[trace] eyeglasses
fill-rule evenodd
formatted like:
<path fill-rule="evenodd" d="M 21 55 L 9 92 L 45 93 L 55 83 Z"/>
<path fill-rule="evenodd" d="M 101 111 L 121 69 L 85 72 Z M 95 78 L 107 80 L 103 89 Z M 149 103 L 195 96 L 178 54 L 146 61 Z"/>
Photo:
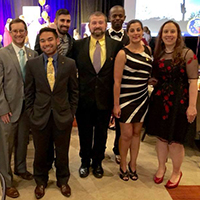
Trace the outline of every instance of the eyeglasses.
<path fill-rule="evenodd" d="M 25 30 L 23 29 L 19 29 L 21 30 L 12 30 L 11 32 L 15 34 L 20 33 L 21 34 L 25 33 Z"/>

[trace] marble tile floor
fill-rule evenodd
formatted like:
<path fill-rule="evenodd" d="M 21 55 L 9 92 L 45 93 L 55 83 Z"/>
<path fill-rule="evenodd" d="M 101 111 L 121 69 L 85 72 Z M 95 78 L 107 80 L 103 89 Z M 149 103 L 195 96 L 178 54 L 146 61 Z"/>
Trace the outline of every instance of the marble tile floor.
<path fill-rule="evenodd" d="M 164 185 L 169 178 L 172 167 L 171 159 L 169 159 L 166 165 L 167 171 L 163 183 L 157 186 L 153 181 L 153 176 L 156 170 L 157 165 L 157 161 L 155 149 L 155 138 L 146 136 L 144 141 L 141 144 L 139 153 L 137 170 L 139 177 L 138 181 L 134 181 L 130 180 L 127 182 L 121 180 L 118 175 L 119 167 L 114 160 L 114 155 L 112 151 L 115 131 L 109 130 L 108 133 L 108 138 L 107 143 L 106 156 L 103 162 L 104 176 L 102 179 L 96 179 L 91 172 L 89 176 L 83 179 L 79 177 L 78 170 L 80 166 L 79 149 L 79 141 L 77 127 L 73 127 L 69 157 L 70 161 L 70 166 L 71 176 L 69 182 L 69 184 L 72 190 L 71 200 L 162 200 L 172 200 Z M 200 152 L 195 149 L 190 148 L 186 148 L 186 155 L 182 166 L 183 176 L 180 185 L 200 185 Z M 34 193 L 35 185 L 35 181 L 26 181 L 14 175 L 14 182 L 20 193 L 18 200 L 31 200 L 35 199 Z M 45 196 L 41 199 L 46 200 L 62 200 L 67 199 L 60 192 L 59 188 L 56 185 L 55 171 L 51 169 L 50 173 L 48 186 L 45 191 Z M 32 172 L 32 167 L 34 151 L 32 139 L 30 141 L 27 158 L 28 166 L 28 170 Z M 6 199 L 12 199 L 7 197 Z"/>

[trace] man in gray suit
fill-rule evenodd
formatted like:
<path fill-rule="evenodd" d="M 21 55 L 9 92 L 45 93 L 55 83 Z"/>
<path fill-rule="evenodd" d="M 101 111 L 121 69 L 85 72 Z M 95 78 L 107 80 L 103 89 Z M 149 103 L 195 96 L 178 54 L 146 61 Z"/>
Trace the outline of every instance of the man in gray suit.
<path fill-rule="evenodd" d="M 29 125 L 28 118 L 25 112 L 24 93 L 24 88 L 25 66 L 26 61 L 37 56 L 37 52 L 25 47 L 24 42 L 27 35 L 27 27 L 24 21 L 20 19 L 14 19 L 9 25 L 10 34 L 12 38 L 12 43 L 4 48 L 0 49 L 0 171 L 3 175 L 6 181 L 7 188 L 6 189 L 6 195 L 12 198 L 15 198 L 19 196 L 19 192 L 17 190 L 13 185 L 13 177 L 11 167 L 11 158 L 13 146 L 15 150 L 14 158 L 15 164 L 14 169 L 14 173 L 24 179 L 29 180 L 33 178 L 31 173 L 28 172 L 26 166 L 26 160 L 27 146 L 29 138 Z"/>

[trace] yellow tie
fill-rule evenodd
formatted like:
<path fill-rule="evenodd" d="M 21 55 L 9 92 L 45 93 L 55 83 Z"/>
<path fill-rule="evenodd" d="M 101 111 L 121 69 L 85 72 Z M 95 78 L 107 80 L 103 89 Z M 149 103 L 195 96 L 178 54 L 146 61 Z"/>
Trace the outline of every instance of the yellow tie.
<path fill-rule="evenodd" d="M 47 78 L 52 92 L 53 90 L 53 89 L 55 81 L 55 72 L 53 64 L 52 60 L 53 62 L 53 58 L 51 57 L 48 58 L 47 69 Z"/>

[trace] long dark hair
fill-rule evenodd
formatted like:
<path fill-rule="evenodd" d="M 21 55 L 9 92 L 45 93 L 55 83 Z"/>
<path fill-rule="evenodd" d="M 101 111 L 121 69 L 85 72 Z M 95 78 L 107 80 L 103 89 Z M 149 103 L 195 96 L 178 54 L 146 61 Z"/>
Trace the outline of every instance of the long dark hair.
<path fill-rule="evenodd" d="M 171 20 L 168 20 L 162 25 L 160 29 L 157 37 L 156 40 L 155 48 L 154 53 L 154 61 L 156 62 L 162 57 L 165 52 L 164 53 L 165 47 L 165 45 L 163 41 L 162 40 L 162 34 L 164 26 L 169 23 L 173 23 L 176 26 L 177 30 L 177 38 L 176 43 L 174 49 L 174 51 L 172 55 L 173 63 L 175 65 L 180 64 L 184 62 L 184 58 L 182 56 L 182 51 L 184 47 L 185 46 L 184 41 L 181 34 L 180 26 L 175 22 Z"/>

